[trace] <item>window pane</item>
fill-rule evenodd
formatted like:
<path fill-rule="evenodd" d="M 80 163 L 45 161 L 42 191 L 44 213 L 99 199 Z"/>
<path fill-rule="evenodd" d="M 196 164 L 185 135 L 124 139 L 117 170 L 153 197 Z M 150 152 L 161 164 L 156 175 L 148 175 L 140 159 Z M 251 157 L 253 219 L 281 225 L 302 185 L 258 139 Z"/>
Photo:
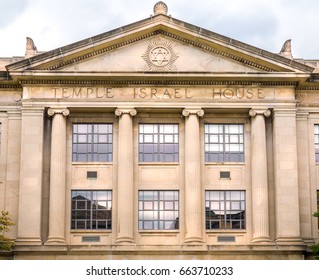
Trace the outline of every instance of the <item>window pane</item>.
<path fill-rule="evenodd" d="M 73 129 L 72 160 L 75 161 L 96 161 L 103 162 L 112 161 L 112 124 L 74 124 Z"/>
<path fill-rule="evenodd" d="M 205 195 L 206 217 L 206 230 L 219 229 L 245 229 L 245 191 L 206 191 Z"/>
<path fill-rule="evenodd" d="M 112 191 L 87 191 L 72 191 L 71 195 L 72 199 L 71 216 L 71 229 L 111 229 L 111 207 Z"/>
<path fill-rule="evenodd" d="M 139 162 L 177 162 L 179 150 L 178 149 L 178 124 L 140 124 L 139 129 Z"/>
<path fill-rule="evenodd" d="M 244 133 L 243 125 L 223 124 L 218 125 L 212 124 L 205 124 L 205 162 L 240 162 L 244 161 L 244 145 L 243 141 L 244 137 L 243 133 Z"/>
<path fill-rule="evenodd" d="M 178 191 L 139 191 L 139 216 L 139 229 L 179 229 L 178 216 Z"/>

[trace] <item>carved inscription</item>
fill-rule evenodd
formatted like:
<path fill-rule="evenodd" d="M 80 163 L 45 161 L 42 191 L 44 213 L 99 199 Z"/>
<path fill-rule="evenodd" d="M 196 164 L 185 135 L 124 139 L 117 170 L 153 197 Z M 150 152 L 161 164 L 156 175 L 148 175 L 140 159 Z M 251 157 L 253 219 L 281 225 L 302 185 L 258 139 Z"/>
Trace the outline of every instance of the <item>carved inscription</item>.
<path fill-rule="evenodd" d="M 112 88 L 103 87 L 88 87 L 70 88 L 65 87 L 61 88 L 53 88 L 52 90 L 55 98 L 66 98 L 64 99 L 71 98 L 85 99 L 96 98 L 103 98 L 101 99 L 107 98 L 111 98 L 115 97 L 112 94 Z"/>
<path fill-rule="evenodd" d="M 135 87 L 131 88 L 121 87 L 53 87 L 51 88 L 46 88 L 42 91 L 31 89 L 29 98 L 43 98 L 66 99 L 98 99 L 105 100 L 124 99 L 151 100 L 155 101 L 184 100 L 200 100 L 223 101 L 238 101 L 261 100 L 271 100 L 276 99 L 276 90 L 272 88 L 242 87 L 227 88 L 207 87 L 203 88 L 157 87 Z"/>
<path fill-rule="evenodd" d="M 159 89 L 157 88 L 135 88 L 134 91 L 134 98 L 144 99 L 148 98 L 155 99 L 189 99 L 193 98 L 193 95 L 186 89 L 176 88 L 172 89 L 164 88 Z"/>

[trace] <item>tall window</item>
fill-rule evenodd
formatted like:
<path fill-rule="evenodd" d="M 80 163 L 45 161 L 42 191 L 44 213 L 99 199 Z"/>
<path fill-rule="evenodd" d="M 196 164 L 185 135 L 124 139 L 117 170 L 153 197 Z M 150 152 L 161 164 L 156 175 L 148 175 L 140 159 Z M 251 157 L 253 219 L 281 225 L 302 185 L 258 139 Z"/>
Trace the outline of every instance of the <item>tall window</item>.
<path fill-rule="evenodd" d="M 244 162 L 244 125 L 240 124 L 205 124 L 205 162 Z"/>
<path fill-rule="evenodd" d="M 178 162 L 179 158 L 179 143 L 178 124 L 139 124 L 139 162 Z"/>
<path fill-rule="evenodd" d="M 245 229 L 246 225 L 245 220 L 245 191 L 206 191 L 205 195 L 206 195 L 205 207 L 206 217 L 206 229 L 208 230 L 237 229 Z"/>
<path fill-rule="evenodd" d="M 168 230 L 179 229 L 179 191 L 139 191 L 139 229 L 148 230 Z"/>
<path fill-rule="evenodd" d="M 97 191 L 81 190 L 72 191 L 71 222 L 71 229 L 112 229 L 112 191 L 101 190 Z"/>
<path fill-rule="evenodd" d="M 319 125 L 315 125 L 314 127 L 314 131 L 315 145 L 315 154 L 316 162 L 319 162 Z"/>
<path fill-rule="evenodd" d="M 112 133 L 112 124 L 73 124 L 73 135 L 72 158 L 73 162 L 112 162 L 112 144 L 113 140 Z"/>

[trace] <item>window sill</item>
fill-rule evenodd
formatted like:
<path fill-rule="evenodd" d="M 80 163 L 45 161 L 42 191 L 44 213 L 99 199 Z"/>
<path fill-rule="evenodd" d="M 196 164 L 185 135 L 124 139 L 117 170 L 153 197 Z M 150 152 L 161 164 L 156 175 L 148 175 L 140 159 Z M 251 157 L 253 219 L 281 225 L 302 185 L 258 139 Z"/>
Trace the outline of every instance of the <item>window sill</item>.
<path fill-rule="evenodd" d="M 97 165 L 104 165 L 111 166 L 115 164 L 112 162 L 72 162 L 71 164 L 75 166 L 91 165 L 93 166 L 94 164 L 94 166 Z"/>
<path fill-rule="evenodd" d="M 88 229 L 90 230 L 84 230 L 81 229 L 77 230 L 71 230 L 70 233 L 75 235 L 92 234 L 97 235 L 95 234 L 107 235 L 112 233 L 112 230 L 107 229 L 103 230 L 99 229 L 98 230 L 94 230 Z"/>
<path fill-rule="evenodd" d="M 206 234 L 246 234 L 247 232 L 247 230 L 245 229 L 239 230 L 241 229 L 229 229 L 225 230 L 223 229 L 221 230 L 206 230 Z"/>
<path fill-rule="evenodd" d="M 178 230 L 139 230 L 139 234 L 144 235 L 176 235 L 180 233 L 180 231 Z"/>
<path fill-rule="evenodd" d="M 220 165 L 224 166 L 225 165 L 238 165 L 243 166 L 247 164 L 244 162 L 205 162 L 204 164 L 208 166 L 213 165 L 213 166 Z"/>
<path fill-rule="evenodd" d="M 180 164 L 180 162 L 139 162 L 138 165 L 141 166 L 153 166 L 151 165 L 159 166 L 163 165 L 170 166 L 179 166 Z"/>

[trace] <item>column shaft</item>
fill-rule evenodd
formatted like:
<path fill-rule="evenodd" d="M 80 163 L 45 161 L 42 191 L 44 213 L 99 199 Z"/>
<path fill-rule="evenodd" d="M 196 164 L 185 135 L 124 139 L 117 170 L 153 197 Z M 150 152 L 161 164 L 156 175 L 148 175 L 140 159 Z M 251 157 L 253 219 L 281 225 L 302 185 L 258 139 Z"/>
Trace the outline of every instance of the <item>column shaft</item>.
<path fill-rule="evenodd" d="M 47 113 L 53 117 L 52 124 L 51 147 L 50 176 L 49 218 L 49 235 L 47 243 L 52 244 L 65 244 L 65 194 L 66 172 L 66 116 L 70 114 L 68 109 L 54 109 L 50 108 Z"/>
<path fill-rule="evenodd" d="M 118 208 L 118 225 L 116 242 L 124 244 L 134 244 L 134 213 L 133 209 L 134 205 L 134 194 L 133 157 L 133 122 L 132 117 L 136 115 L 136 110 L 131 108 L 122 109 L 118 108 L 115 113 L 119 118 L 119 131 L 118 154 L 118 202 L 117 200 Z"/>
<path fill-rule="evenodd" d="M 251 143 L 252 147 L 251 160 L 252 196 L 253 220 L 253 237 L 252 242 L 270 242 L 269 234 L 268 189 L 267 157 L 266 146 L 265 116 L 270 116 L 270 110 L 251 110 L 249 113 L 251 117 Z"/>
<path fill-rule="evenodd" d="M 201 161 L 200 137 L 199 126 L 199 116 L 204 116 L 204 111 L 200 109 L 183 109 L 183 115 L 185 117 L 185 212 L 186 232 L 185 243 L 199 243 L 203 242 L 202 233 L 202 212 L 203 214 L 201 199 L 202 201 L 201 182 L 201 167 L 200 169 Z"/>

